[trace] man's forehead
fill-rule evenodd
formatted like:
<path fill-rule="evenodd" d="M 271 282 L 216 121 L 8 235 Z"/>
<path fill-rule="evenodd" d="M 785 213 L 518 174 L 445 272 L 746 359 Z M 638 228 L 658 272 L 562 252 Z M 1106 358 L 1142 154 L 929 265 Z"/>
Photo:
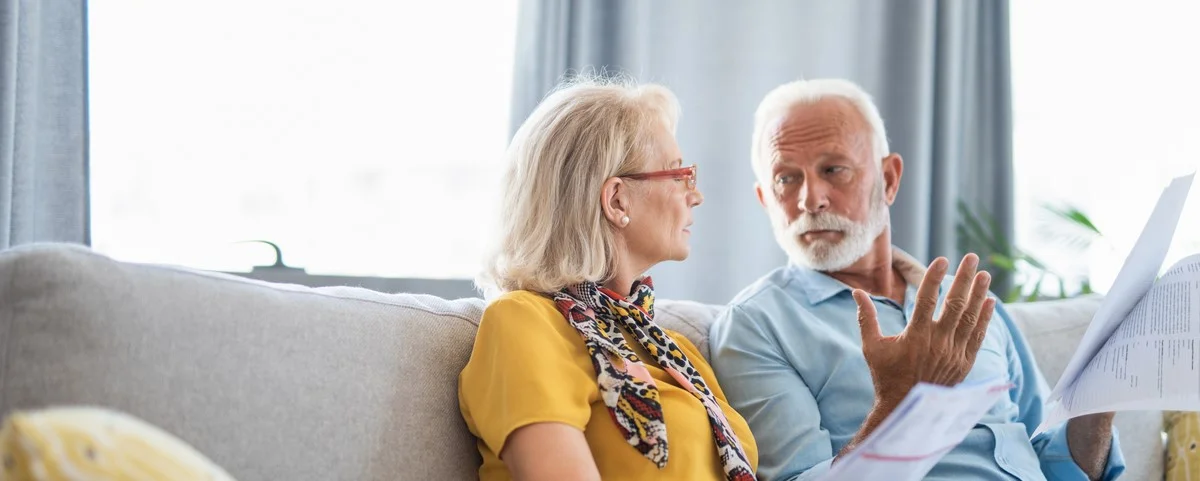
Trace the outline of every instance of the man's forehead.
<path fill-rule="evenodd" d="M 764 131 L 768 139 L 773 137 L 778 133 L 785 121 L 787 121 L 789 116 L 787 111 L 785 111 L 768 120 L 764 126 Z"/>
<path fill-rule="evenodd" d="M 787 124 L 799 122 L 812 123 L 831 123 L 839 125 L 852 125 L 860 127 L 867 127 L 866 120 L 849 99 L 837 97 L 830 97 L 813 102 L 792 104 L 766 123 L 768 133 L 776 133 Z"/>
<path fill-rule="evenodd" d="M 839 151 L 829 153 L 841 156 L 852 154 L 845 149 L 857 149 L 861 147 L 869 147 L 871 128 L 853 106 L 849 104 L 849 111 L 836 105 L 801 104 L 794 106 L 784 113 L 775 117 L 765 124 L 765 147 L 769 150 L 768 157 L 772 159 L 772 163 L 778 162 L 781 148 L 788 150 L 803 145 L 813 148 L 820 144 L 822 149 Z"/>

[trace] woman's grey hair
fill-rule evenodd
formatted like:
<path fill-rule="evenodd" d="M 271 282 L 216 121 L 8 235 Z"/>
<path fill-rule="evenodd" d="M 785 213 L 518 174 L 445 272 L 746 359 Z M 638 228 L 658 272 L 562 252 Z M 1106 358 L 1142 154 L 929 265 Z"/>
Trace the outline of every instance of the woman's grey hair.
<path fill-rule="evenodd" d="M 637 85 L 627 78 L 604 78 L 584 76 L 565 82 L 547 96 L 517 130 L 505 156 L 507 161 L 497 228 L 476 283 L 488 297 L 514 290 L 553 292 L 582 281 L 603 282 L 614 270 L 616 242 L 615 231 L 602 213 L 601 188 L 608 178 L 640 172 L 652 155 L 655 127 L 662 126 L 674 134 L 679 112 L 678 100 L 667 88 L 652 84 Z"/>

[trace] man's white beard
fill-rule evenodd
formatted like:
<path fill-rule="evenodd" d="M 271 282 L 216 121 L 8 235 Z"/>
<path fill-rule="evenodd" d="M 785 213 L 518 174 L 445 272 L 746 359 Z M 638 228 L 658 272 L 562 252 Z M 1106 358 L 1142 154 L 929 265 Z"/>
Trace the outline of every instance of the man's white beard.
<path fill-rule="evenodd" d="M 871 212 L 866 222 L 858 223 L 845 217 L 827 211 L 816 214 L 803 214 L 790 224 L 780 226 L 785 220 L 781 209 L 776 206 L 770 210 L 776 239 L 792 262 L 801 266 L 824 272 L 832 272 L 844 269 L 852 265 L 868 253 L 874 242 L 889 223 L 889 210 L 884 201 L 884 192 L 881 184 L 871 199 Z M 838 242 L 817 239 L 805 244 L 799 237 L 809 231 L 829 230 L 842 232 L 843 236 Z"/>

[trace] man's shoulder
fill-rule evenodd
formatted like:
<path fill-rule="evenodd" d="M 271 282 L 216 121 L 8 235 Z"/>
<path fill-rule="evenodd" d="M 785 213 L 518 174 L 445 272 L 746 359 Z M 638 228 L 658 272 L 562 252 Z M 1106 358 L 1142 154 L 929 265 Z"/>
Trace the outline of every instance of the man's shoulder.
<path fill-rule="evenodd" d="M 714 333 L 724 331 L 738 326 L 755 330 L 772 329 L 765 325 L 775 322 L 780 318 L 779 314 L 784 311 L 794 311 L 801 307 L 798 300 L 791 296 L 793 278 L 787 266 L 782 266 L 771 271 L 746 287 L 728 302 L 711 326 Z"/>
<path fill-rule="evenodd" d="M 785 265 L 774 269 L 750 284 L 733 297 L 726 307 L 731 308 L 749 308 L 761 304 L 778 302 L 780 298 L 793 280 L 789 266 Z"/>

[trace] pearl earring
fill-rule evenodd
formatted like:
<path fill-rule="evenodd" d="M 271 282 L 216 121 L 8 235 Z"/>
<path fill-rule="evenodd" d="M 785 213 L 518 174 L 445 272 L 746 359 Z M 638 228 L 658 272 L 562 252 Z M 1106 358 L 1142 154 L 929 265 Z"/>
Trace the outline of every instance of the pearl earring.
<path fill-rule="evenodd" d="M 621 219 L 621 225 L 624 226 L 628 224 L 630 220 L 628 216 L 623 216 Z"/>

